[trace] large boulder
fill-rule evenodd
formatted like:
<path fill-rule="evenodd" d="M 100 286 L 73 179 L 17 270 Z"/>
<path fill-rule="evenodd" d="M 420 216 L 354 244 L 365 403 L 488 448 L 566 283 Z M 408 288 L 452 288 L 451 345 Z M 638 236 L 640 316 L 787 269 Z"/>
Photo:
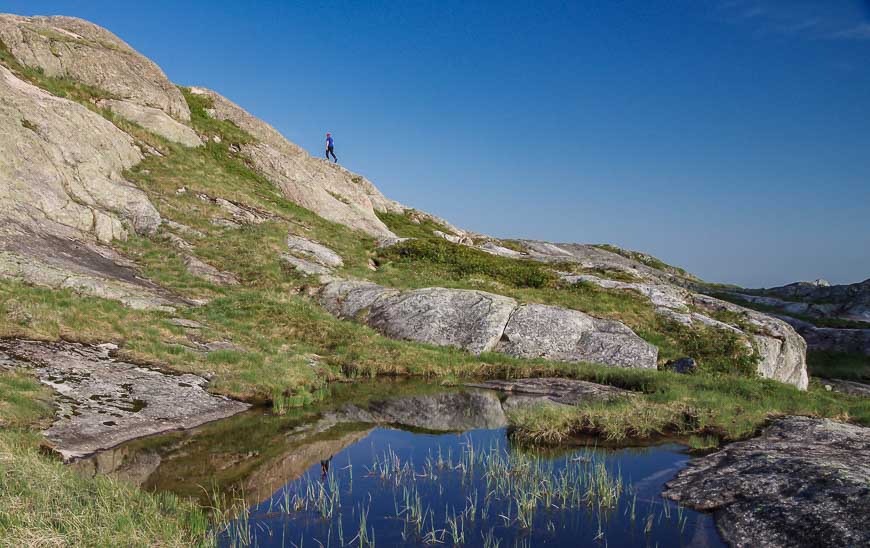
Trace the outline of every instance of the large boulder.
<path fill-rule="evenodd" d="M 82 19 L 58 16 L 48 17 L 26 17 L 4 14 L 0 18 L 0 39 L 11 54 L 23 65 L 40 69 L 48 76 L 69 78 L 108 92 L 112 97 L 144 106 L 157 108 L 177 119 L 186 121 L 190 119 L 189 108 L 182 94 L 157 65 L 136 51 L 109 31 Z"/>
<path fill-rule="evenodd" d="M 230 121 L 254 137 L 257 142 L 241 145 L 242 153 L 249 158 L 255 169 L 279 187 L 286 198 L 310 210 L 327 219 L 365 232 L 378 238 L 395 236 L 376 215 L 374 211 L 393 211 L 401 207 L 384 197 L 370 181 L 337 165 L 321 159 L 314 159 L 300 147 L 288 141 L 275 129 L 214 91 L 199 87 L 193 87 L 191 93 L 207 96 L 211 99 L 213 108 L 209 109 L 209 114 L 216 119 Z"/>
<path fill-rule="evenodd" d="M 787 417 L 776 421 L 757 438 L 731 444 L 716 453 L 694 460 L 667 485 L 664 496 L 701 511 L 712 511 L 725 543 L 737 547 L 870 546 L 870 530 L 867 519 L 870 514 L 870 429 L 828 420 L 799 417 Z"/>
<path fill-rule="evenodd" d="M 775 317 L 708 296 L 707 295 L 692 295 L 692 305 L 714 312 L 724 311 L 742 315 L 753 329 L 748 335 L 752 337 L 755 349 L 760 358 L 758 372 L 760 376 L 791 384 L 804 391 L 808 385 L 808 375 L 806 365 L 806 341 L 787 323 Z"/>
<path fill-rule="evenodd" d="M 415 341 L 444 346 L 451 346 L 464 349 L 476 354 L 493 350 L 500 339 L 509 318 L 518 303 L 510 298 L 480 291 L 437 288 L 426 288 L 400 293 L 377 300 L 370 306 L 367 320 L 367 324 L 390 338 Z"/>
<path fill-rule="evenodd" d="M 697 294 L 685 288 L 663 281 L 650 280 L 631 282 L 605 279 L 591 275 L 562 273 L 560 278 L 567 283 L 590 283 L 609 290 L 630 290 L 648 298 L 658 314 L 672 321 L 687 325 L 697 324 L 736 333 L 743 337 L 759 357 L 757 372 L 760 376 L 791 384 L 804 391 L 808 385 L 808 376 L 806 366 L 806 342 L 789 324 L 777 318 L 705 295 Z M 744 331 L 733 325 L 715 319 L 700 311 L 713 314 L 725 312 L 743 317 L 751 329 Z"/>
<path fill-rule="evenodd" d="M 519 305 L 514 299 L 482 291 L 441 288 L 429 288 L 401 291 L 366 282 L 337 280 L 327 283 L 320 291 L 320 303 L 337 317 L 361 321 L 388 337 L 464 349 L 475 354 L 490 351 L 496 351 L 523 358 L 542 358 L 560 361 L 587 361 L 622 367 L 656 368 L 657 349 L 644 341 L 627 327 L 618 322 L 594 318 L 578 311 L 543 305 Z"/>
<path fill-rule="evenodd" d="M 511 316 L 495 349 L 500 352 L 522 358 L 542 358 L 559 361 L 585 361 L 621 367 L 646 368 L 656 369 L 658 349 L 642 339 L 626 326 L 618 322 L 594 318 L 579 311 L 538 304 L 530 304 L 518 307 Z"/>

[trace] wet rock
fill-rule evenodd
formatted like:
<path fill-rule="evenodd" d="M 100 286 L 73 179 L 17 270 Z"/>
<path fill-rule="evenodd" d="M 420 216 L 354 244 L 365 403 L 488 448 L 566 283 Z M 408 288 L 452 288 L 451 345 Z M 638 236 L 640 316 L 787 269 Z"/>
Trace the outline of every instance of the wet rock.
<path fill-rule="evenodd" d="M 469 386 L 494 390 L 507 393 L 513 396 L 505 402 L 505 407 L 515 407 L 519 404 L 541 403 L 546 402 L 564 405 L 576 405 L 593 400 L 610 400 L 616 398 L 632 396 L 632 392 L 610 386 L 580 380 L 559 378 L 530 378 L 510 380 L 492 380 L 479 383 L 470 383 Z"/>
<path fill-rule="evenodd" d="M 865 546 L 870 544 L 870 530 L 866 519 L 870 514 L 870 429 L 827 420 L 798 417 L 788 417 L 776 421 L 757 438 L 729 445 L 719 452 L 694 460 L 667 485 L 664 496 L 696 509 L 713 512 L 723 539 L 730 545 L 740 547 L 784 547 Z"/>
<path fill-rule="evenodd" d="M 495 393 L 486 391 L 467 390 L 409 397 L 370 402 L 367 406 L 347 405 L 334 412 L 326 413 L 327 417 L 338 422 L 355 422 L 399 425 L 435 431 L 462 431 L 474 429 L 488 429 L 505 427 L 507 423 L 501 404 Z"/>
<path fill-rule="evenodd" d="M 296 235 L 290 234 L 287 238 L 287 245 L 291 254 L 302 258 L 328 268 L 338 268 L 344 265 L 343 259 L 335 252 L 331 249 L 315 241 Z"/>
<path fill-rule="evenodd" d="M 19 366 L 34 369 L 41 382 L 55 389 L 59 394 L 57 401 L 59 408 L 55 422 L 44 434 L 53 447 L 68 461 L 136 438 L 171 430 L 188 428 L 235 414 L 248 408 L 246 404 L 210 394 L 204 388 L 208 381 L 193 374 L 171 375 L 111 358 L 108 348 L 63 342 L 49 343 L 20 340 L 0 340 L 0 349 Z"/>
<path fill-rule="evenodd" d="M 176 306 L 187 304 L 185 301 L 141 277 L 111 249 L 106 247 L 20 231 L 20 227 L 6 227 L 12 230 L 6 234 L 0 224 L 0 277 L 18 280 L 54 289 L 68 289 L 84 295 L 116 300 L 131 308 L 173 312 Z M 4 239 L 8 233 L 11 239 Z"/>
<path fill-rule="evenodd" d="M 513 356 L 527 359 L 542 358 L 559 361 L 585 361 L 620 367 L 656 368 L 658 349 L 640 338 L 630 329 L 619 322 L 597 319 L 578 311 L 539 304 L 521 305 L 513 311 L 494 350 Z"/>

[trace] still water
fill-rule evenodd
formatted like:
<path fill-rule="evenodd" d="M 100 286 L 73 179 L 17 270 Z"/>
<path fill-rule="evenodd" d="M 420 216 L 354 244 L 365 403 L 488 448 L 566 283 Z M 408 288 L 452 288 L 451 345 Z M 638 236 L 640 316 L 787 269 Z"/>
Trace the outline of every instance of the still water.
<path fill-rule="evenodd" d="M 86 473 L 109 473 L 154 491 L 170 491 L 212 505 L 217 498 L 246 509 L 219 534 L 222 546 L 501 546 L 723 546 L 710 516 L 681 508 L 659 496 L 663 486 L 689 459 L 682 446 L 669 444 L 638 448 L 603 448 L 592 444 L 555 451 L 515 446 L 508 437 L 501 398 L 494 392 L 443 388 L 416 384 L 347 389 L 323 405 L 279 417 L 258 410 L 185 432 L 135 441 L 77 464 Z"/>

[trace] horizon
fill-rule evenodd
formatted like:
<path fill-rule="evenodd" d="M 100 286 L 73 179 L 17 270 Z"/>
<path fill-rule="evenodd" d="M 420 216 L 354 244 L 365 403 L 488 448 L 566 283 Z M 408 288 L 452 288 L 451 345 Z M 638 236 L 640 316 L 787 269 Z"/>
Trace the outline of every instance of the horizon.
<path fill-rule="evenodd" d="M 341 165 L 368 177 L 387 197 L 445 218 L 460 227 L 494 236 L 585 243 L 608 243 L 654 255 L 708 280 L 750 287 L 768 287 L 823 278 L 834 284 L 860 282 L 870 277 L 870 75 L 870 1 L 843 1 L 833 8 L 822 3 L 751 0 L 680 2 L 665 7 L 634 3 L 632 12 L 612 6 L 550 8 L 519 3 L 488 9 L 482 4 L 397 5 L 375 2 L 368 9 L 329 2 L 293 7 L 265 2 L 249 7 L 224 2 L 119 6 L 102 0 L 90 3 L 29 1 L 3 2 L 1 11 L 25 15 L 70 15 L 104 26 L 160 66 L 175 84 L 213 88 L 267 122 L 315 156 L 322 156 L 322 136 L 331 131 Z"/>

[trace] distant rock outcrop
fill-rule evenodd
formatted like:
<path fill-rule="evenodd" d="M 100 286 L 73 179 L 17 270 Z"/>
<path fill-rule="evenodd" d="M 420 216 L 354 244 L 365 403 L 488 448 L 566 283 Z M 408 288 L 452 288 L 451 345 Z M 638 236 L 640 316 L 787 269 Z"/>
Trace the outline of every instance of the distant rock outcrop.
<path fill-rule="evenodd" d="M 561 361 L 588 361 L 621 367 L 656 368 L 658 350 L 619 322 L 596 319 L 577 311 L 542 305 L 519 305 L 514 299 L 481 291 L 435 288 L 399 291 L 364 282 L 333 281 L 321 290 L 321 304 L 337 317 L 358 319 L 389 337 L 460 348 L 476 354 L 493 350 L 522 358 L 543 358 Z"/>
<path fill-rule="evenodd" d="M 822 317 L 839 318 L 849 320 L 870 322 L 870 278 L 860 283 L 844 285 L 831 285 L 823 280 L 818 280 L 814 282 L 798 282 L 784 286 L 760 290 L 753 290 L 751 295 L 746 296 L 749 301 L 754 296 L 772 297 L 780 299 L 779 303 L 774 301 L 761 303 L 782 308 L 784 313 L 798 313 Z"/>

